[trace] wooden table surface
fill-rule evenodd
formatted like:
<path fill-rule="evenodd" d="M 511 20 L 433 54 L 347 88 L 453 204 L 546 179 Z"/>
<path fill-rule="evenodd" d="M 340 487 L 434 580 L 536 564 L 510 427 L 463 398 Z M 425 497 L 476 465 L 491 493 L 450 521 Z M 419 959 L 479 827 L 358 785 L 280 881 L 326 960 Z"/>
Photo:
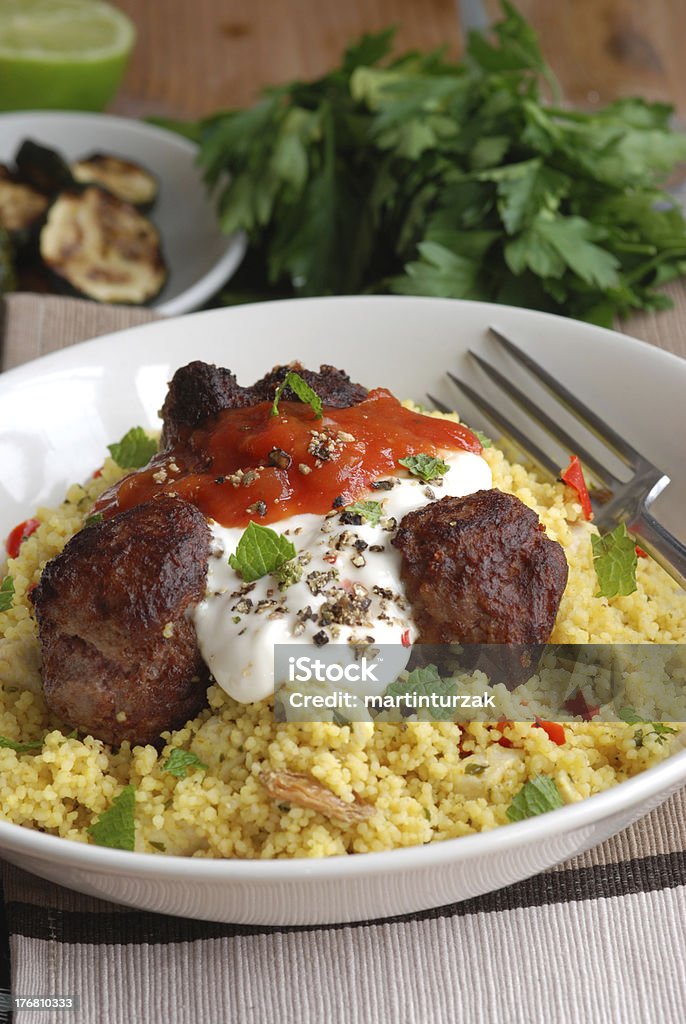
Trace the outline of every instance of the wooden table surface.
<path fill-rule="evenodd" d="M 343 46 L 363 32 L 398 25 L 397 49 L 446 46 L 455 57 L 462 51 L 464 34 L 460 22 L 460 7 L 493 17 L 500 7 L 496 0 L 351 0 L 144 0 L 114 0 L 137 24 L 139 39 L 127 77 L 113 110 L 139 116 L 154 114 L 192 117 L 251 102 L 261 87 L 298 77 L 315 77 L 338 63 Z M 686 124 L 686 75 L 683 69 L 683 48 L 686 35 L 686 0 L 515 0 L 518 7 L 540 33 L 544 51 L 560 81 L 566 98 L 587 108 L 629 93 L 673 102 L 677 107 L 680 121 Z"/>

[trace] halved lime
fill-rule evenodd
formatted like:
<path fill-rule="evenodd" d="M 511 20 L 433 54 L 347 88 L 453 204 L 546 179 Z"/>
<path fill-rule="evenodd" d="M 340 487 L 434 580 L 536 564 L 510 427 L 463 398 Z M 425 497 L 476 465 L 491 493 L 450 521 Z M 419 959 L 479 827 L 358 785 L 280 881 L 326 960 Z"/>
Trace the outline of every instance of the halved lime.
<path fill-rule="evenodd" d="M 0 0 L 0 110 L 32 109 L 66 109 L 101 110 L 110 102 L 120 83 L 135 41 L 135 29 L 129 18 L 116 8 L 100 0 Z"/>

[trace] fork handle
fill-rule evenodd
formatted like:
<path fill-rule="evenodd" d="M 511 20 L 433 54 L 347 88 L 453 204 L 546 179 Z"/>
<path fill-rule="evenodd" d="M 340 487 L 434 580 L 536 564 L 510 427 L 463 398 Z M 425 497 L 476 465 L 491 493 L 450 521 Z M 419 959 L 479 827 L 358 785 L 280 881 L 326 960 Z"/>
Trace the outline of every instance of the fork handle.
<path fill-rule="evenodd" d="M 682 588 L 686 589 L 686 546 L 657 521 L 647 510 L 643 509 L 627 524 L 630 532 L 644 549 L 665 569 L 668 574 L 680 584 Z"/>

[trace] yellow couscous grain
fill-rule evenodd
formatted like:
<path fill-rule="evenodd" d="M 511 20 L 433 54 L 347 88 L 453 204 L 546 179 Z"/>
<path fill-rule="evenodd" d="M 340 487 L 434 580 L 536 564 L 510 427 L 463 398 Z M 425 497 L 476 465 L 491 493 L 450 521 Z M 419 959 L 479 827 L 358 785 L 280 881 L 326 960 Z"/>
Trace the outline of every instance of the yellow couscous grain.
<path fill-rule="evenodd" d="M 9 563 L 16 596 L 14 607 L 0 615 L 0 735 L 16 742 L 42 741 L 42 747 L 23 752 L 0 746 L 0 819 L 86 843 L 89 827 L 128 783 L 136 788 L 136 849 L 200 857 L 243 858 L 321 857 L 394 848 L 457 837 L 507 824 L 507 808 L 525 781 L 540 773 L 552 776 L 565 803 L 580 800 L 620 783 L 668 755 L 671 745 L 650 734 L 637 745 L 632 725 L 578 720 L 565 724 L 566 742 L 558 747 L 543 730 L 527 723 L 508 723 L 499 731 L 485 723 L 420 722 L 390 723 L 276 722 L 270 700 L 244 706 L 215 686 L 209 687 L 209 708 L 174 733 L 164 735 L 164 748 L 121 746 L 116 752 L 92 737 L 76 738 L 48 711 L 41 693 L 39 643 L 28 595 L 45 565 L 81 526 L 96 497 L 122 474 L 108 459 L 99 478 L 71 488 L 62 506 L 37 510 L 41 525 Z M 545 483 L 494 447 L 484 450 L 497 487 L 515 494 L 538 514 L 549 536 L 563 544 L 570 567 L 569 580 L 551 641 L 563 643 L 684 643 L 686 639 L 686 596 L 651 559 L 638 560 L 638 590 L 628 598 L 597 598 L 590 539 L 591 530 L 572 491 L 557 483 Z M 314 810 L 271 800 L 260 777 L 266 770 L 300 773 L 320 782 L 340 800 L 374 805 L 375 814 L 347 824 Z M 163 767 L 176 747 L 193 752 L 204 767 L 177 778 Z M 511 696 L 502 694 L 503 708 Z"/>

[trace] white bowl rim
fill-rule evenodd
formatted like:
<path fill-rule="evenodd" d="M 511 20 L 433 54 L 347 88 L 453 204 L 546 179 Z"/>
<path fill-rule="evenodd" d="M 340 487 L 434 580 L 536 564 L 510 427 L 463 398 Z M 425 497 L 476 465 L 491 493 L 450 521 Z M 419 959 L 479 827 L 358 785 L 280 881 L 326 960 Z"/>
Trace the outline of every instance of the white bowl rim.
<path fill-rule="evenodd" d="M 351 876 L 361 877 L 402 872 L 410 868 L 425 869 L 493 854 L 504 846 L 513 849 L 578 830 L 644 802 L 686 780 L 686 749 L 682 749 L 645 771 L 598 794 L 535 817 L 480 833 L 389 850 L 314 858 L 262 859 L 212 858 L 124 851 L 88 844 L 38 832 L 26 826 L 0 821 L 0 856 L 3 849 L 97 871 L 106 869 L 110 874 L 176 877 L 197 881 L 292 882 L 306 878 L 325 880 Z M 497 310 L 534 314 L 555 324 L 569 319 L 555 314 L 477 301 L 415 296 L 369 296 L 306 297 L 270 301 L 268 306 L 338 302 L 377 305 L 402 302 L 438 303 L 489 310 L 497 321 Z M 2 382 L 17 380 L 64 358 L 66 352 L 72 354 L 109 344 L 112 338 L 160 328 L 159 320 L 88 340 L 20 365 L 2 374 Z M 581 329 L 589 327 L 617 343 L 650 349 L 655 358 L 683 366 L 683 358 L 624 333 L 578 321 Z M 226 308 L 197 311 L 182 320 L 226 315 Z M 244 306 L 264 306 L 268 303 L 251 303 Z"/>
<path fill-rule="evenodd" d="M 278 308 L 331 303 L 372 306 L 376 305 L 405 303 L 452 306 L 481 310 L 509 312 L 519 316 L 529 314 L 548 321 L 553 325 L 561 323 L 577 323 L 581 329 L 589 329 L 604 335 L 605 339 L 613 343 L 649 351 L 654 359 L 677 365 L 683 370 L 686 359 L 676 354 L 628 334 L 582 321 L 575 321 L 557 314 L 504 304 L 427 296 L 385 295 L 346 295 L 285 298 L 194 310 L 182 316 L 185 323 L 191 323 L 201 319 L 226 315 L 229 310 L 247 310 L 256 307 Z M 121 340 L 128 338 L 130 334 L 158 329 L 171 318 L 160 318 L 159 320 L 120 329 L 73 344 L 46 354 L 2 372 L 1 381 L 18 380 L 24 376 L 30 376 L 35 368 L 41 369 L 49 367 L 53 361 L 58 362 L 65 358 L 66 353 L 92 352 L 97 354 L 97 347 L 111 344 L 114 336 Z M 497 312 L 491 318 L 497 328 Z"/>
<path fill-rule="evenodd" d="M 226 237 L 226 249 L 218 261 L 191 286 L 172 298 L 156 305 L 154 301 L 141 307 L 165 316 L 173 316 L 197 310 L 219 290 L 231 277 L 243 259 L 247 246 L 247 236 L 241 231 Z M 143 138 L 155 137 L 161 142 L 193 157 L 195 163 L 199 147 L 189 139 L 162 127 L 137 119 L 106 113 L 45 110 L 0 113 L 0 126 L 14 122 L 22 123 L 49 120 L 58 123 L 65 120 L 81 123 L 86 127 L 90 124 L 101 124 L 103 119 Z"/>

